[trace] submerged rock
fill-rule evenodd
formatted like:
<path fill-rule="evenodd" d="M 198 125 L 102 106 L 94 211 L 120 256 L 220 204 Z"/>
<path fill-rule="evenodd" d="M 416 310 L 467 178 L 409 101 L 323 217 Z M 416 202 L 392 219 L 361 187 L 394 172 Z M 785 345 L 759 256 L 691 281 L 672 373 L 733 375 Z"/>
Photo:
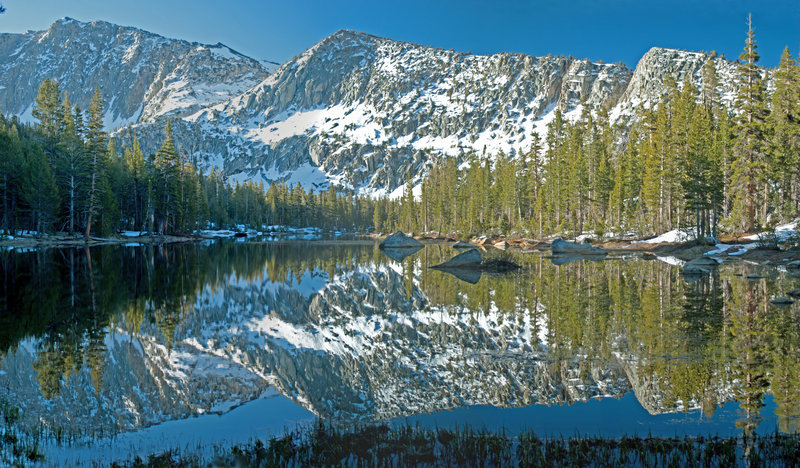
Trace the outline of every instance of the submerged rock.
<path fill-rule="evenodd" d="M 580 244 L 567 241 L 557 237 L 551 244 L 551 247 L 553 254 L 568 254 L 591 255 L 606 255 L 607 251 L 601 248 L 592 246 L 586 241 Z"/>
<path fill-rule="evenodd" d="M 476 249 L 476 246 L 473 245 L 468 243 L 462 242 L 458 242 L 452 246 L 454 249 L 461 250 Z"/>
<path fill-rule="evenodd" d="M 686 263 L 683 268 L 683 274 L 686 276 L 701 276 L 709 273 L 718 265 L 717 261 L 709 257 L 701 257 L 692 260 Z"/>
<path fill-rule="evenodd" d="M 380 243 L 379 247 L 383 249 L 392 248 L 419 248 L 424 247 L 422 243 L 406 235 L 403 232 L 399 231 L 387 237 Z"/>

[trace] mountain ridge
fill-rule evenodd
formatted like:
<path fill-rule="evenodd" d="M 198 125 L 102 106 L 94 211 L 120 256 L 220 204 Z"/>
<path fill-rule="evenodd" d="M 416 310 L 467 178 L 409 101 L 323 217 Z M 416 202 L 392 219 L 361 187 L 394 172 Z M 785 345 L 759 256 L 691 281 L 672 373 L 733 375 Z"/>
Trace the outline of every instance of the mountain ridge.
<path fill-rule="evenodd" d="M 72 103 L 87 109 L 95 86 L 101 89 L 106 111 L 105 125 L 110 129 L 165 115 L 180 115 L 229 97 L 260 81 L 270 73 L 261 63 L 221 44 L 210 45 L 167 38 L 138 28 L 120 26 L 105 21 L 83 22 L 66 17 L 55 22 L 46 30 L 0 36 L 0 87 L 0 108 L 5 112 L 18 115 L 25 121 L 32 121 L 31 110 L 40 83 L 46 78 L 57 79 L 63 91 L 67 91 Z M 226 84 L 233 72 L 238 77 L 237 83 Z"/>
<path fill-rule="evenodd" d="M 653 105 L 665 92 L 665 78 L 672 74 L 680 84 L 687 77 L 698 85 L 708 54 L 652 47 L 632 70 L 621 63 L 612 64 L 563 56 L 534 56 L 518 53 L 478 55 L 404 42 L 343 28 L 272 70 L 224 45 L 201 45 L 156 36 L 181 52 L 171 54 L 162 47 L 144 51 L 158 59 L 158 69 L 144 75 L 133 64 L 118 75 L 139 78 L 137 92 L 124 89 L 124 81 L 109 92 L 100 83 L 108 109 L 107 123 L 118 124 L 114 136 L 126 145 L 135 133 L 146 153 L 155 152 L 163 138 L 164 120 L 170 117 L 177 144 L 204 173 L 217 168 L 233 182 L 284 182 L 320 192 L 333 184 L 370 196 L 399 196 L 408 179 L 417 186 L 430 167 L 450 157 L 464 164 L 471 154 L 495 158 L 502 154 L 513 157 L 529 150 L 533 132 L 543 137 L 557 109 L 574 121 L 585 111 L 608 110 L 613 122 L 629 125 L 637 107 Z M 6 91 L 14 78 L 0 78 L 0 107 L 29 117 L 35 88 L 20 97 Z M 48 39 L 51 30 L 67 27 L 105 30 L 115 27 L 131 35 L 152 33 L 102 22 L 84 23 L 65 18 L 44 32 L 27 33 L 41 42 Z M 724 103 L 729 104 L 735 94 L 735 63 L 716 58 Z M 29 70 L 28 83 L 44 78 Z M 76 86 L 70 75 L 66 75 L 66 90 Z M 138 50 L 129 40 L 125 51 Z M 111 48 L 110 55 L 118 58 L 121 51 Z M 89 99 L 79 93 L 77 102 Z M 4 37 L 0 36 L 0 53 L 3 49 Z"/>

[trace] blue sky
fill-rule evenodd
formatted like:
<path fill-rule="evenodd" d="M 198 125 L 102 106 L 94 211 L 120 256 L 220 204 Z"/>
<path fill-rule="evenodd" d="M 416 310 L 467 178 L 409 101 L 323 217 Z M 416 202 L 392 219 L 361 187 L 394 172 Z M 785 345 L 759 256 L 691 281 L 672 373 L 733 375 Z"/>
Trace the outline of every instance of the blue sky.
<path fill-rule="evenodd" d="M 20 32 L 44 29 L 56 19 L 67 16 L 86 21 L 99 19 L 142 28 L 165 36 L 207 43 L 221 42 L 245 54 L 256 58 L 284 62 L 339 29 L 354 29 L 385 37 L 473 53 L 520 52 L 535 55 L 569 55 L 613 62 L 622 61 L 632 67 L 652 45 L 693 50 L 716 50 L 730 58 L 738 57 L 744 41 L 747 13 L 752 12 L 763 66 L 775 66 L 784 46 L 788 45 L 796 56 L 800 47 L 800 0 L 750 1 L 731 0 L 657 1 L 616 0 L 524 1 L 425 0 L 385 1 L 287 0 L 279 1 L 229 0 L 225 2 L 206 0 L 0 0 L 8 11 L 0 17 L 0 32 Z"/>

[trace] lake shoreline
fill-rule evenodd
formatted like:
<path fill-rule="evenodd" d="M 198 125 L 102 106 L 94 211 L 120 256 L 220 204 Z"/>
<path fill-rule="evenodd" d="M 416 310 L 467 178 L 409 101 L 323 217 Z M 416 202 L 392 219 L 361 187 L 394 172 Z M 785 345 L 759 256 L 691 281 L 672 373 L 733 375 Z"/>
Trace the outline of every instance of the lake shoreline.
<path fill-rule="evenodd" d="M 62 233 L 39 235 L 5 236 L 0 236 L 0 251 L 17 249 L 21 250 L 47 248 L 71 248 L 87 246 L 91 247 L 105 245 L 156 245 L 200 242 L 208 240 L 238 238 L 254 241 L 263 236 L 286 237 L 310 234 L 302 228 L 294 230 L 278 231 L 269 231 L 261 233 L 229 231 L 218 231 L 225 234 L 201 234 L 195 233 L 173 234 L 159 234 L 139 233 L 132 235 L 117 234 L 107 237 L 92 236 L 87 243 L 83 235 L 77 234 L 73 235 Z M 329 235 L 335 235 L 337 231 L 320 231 L 312 234 Z M 365 234 L 353 233 L 347 233 L 360 236 Z"/>
<path fill-rule="evenodd" d="M 172 235 L 142 234 L 137 236 L 91 237 L 87 244 L 83 235 L 73 235 L 58 233 L 39 236 L 22 236 L 11 238 L 0 238 L 0 250 L 19 250 L 47 248 L 73 248 L 87 246 L 91 247 L 103 245 L 156 245 L 199 242 L 211 239 L 231 238 L 236 236 L 200 235 L 196 234 Z M 611 254 L 635 254 L 643 256 L 674 257 L 687 262 L 705 256 L 710 252 L 717 250 L 717 246 L 701 244 L 695 241 L 651 243 L 634 240 L 608 240 L 591 244 L 604 249 Z M 800 250 L 759 247 L 757 241 L 728 236 L 721 239 L 724 244 L 733 246 L 728 250 L 713 255 L 721 261 L 744 260 L 764 265 L 781 266 L 800 259 Z M 550 251 L 552 240 L 542 240 L 522 237 L 488 236 L 471 237 L 467 242 L 477 248 L 501 250 L 509 249 L 546 252 Z M 454 236 L 440 235 L 416 235 L 412 237 L 428 244 L 455 244 L 460 240 Z M 377 241 L 384 239 L 388 234 L 352 233 L 353 235 Z M 290 231 L 277 231 L 263 234 L 281 237 L 296 234 Z M 250 241 L 258 241 L 258 237 L 242 233 L 242 237 Z M 323 242 L 319 238 L 310 241 Z M 736 252 L 740 247 L 744 252 Z"/>
<path fill-rule="evenodd" d="M 719 250 L 717 245 L 699 243 L 695 241 L 650 243 L 637 240 L 610 240 L 594 242 L 593 246 L 602 248 L 612 255 L 634 254 L 645 258 L 674 257 L 686 262 L 706 256 L 711 252 L 721 261 L 742 260 L 769 266 L 781 266 L 800 259 L 800 250 L 782 249 L 777 246 L 770 248 L 760 246 L 758 241 L 746 239 L 741 237 L 722 236 L 720 242 L 730 248 L 721 252 L 713 252 Z M 477 248 L 501 250 L 512 249 L 526 251 L 550 252 L 552 239 L 542 240 L 519 237 L 491 236 L 471 237 L 467 242 Z M 440 235 L 415 235 L 414 238 L 424 243 L 439 244 L 455 244 L 460 240 L 454 236 Z M 377 240 L 384 239 L 386 235 L 372 234 L 371 237 Z"/>
<path fill-rule="evenodd" d="M 70 248 L 87 246 L 91 247 L 101 245 L 121 245 L 132 243 L 153 245 L 162 244 L 192 242 L 205 239 L 199 236 L 163 235 L 145 235 L 134 237 L 98 237 L 92 236 L 87 243 L 83 235 L 54 234 L 52 235 L 16 237 L 12 239 L 4 238 L 0 240 L 0 250 L 52 248 Z"/>

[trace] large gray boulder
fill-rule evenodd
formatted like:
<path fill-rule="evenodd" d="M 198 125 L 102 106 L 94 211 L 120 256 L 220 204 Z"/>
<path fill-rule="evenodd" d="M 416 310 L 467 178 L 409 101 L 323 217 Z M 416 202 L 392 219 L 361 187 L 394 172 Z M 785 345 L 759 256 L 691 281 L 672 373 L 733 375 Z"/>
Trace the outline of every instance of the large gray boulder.
<path fill-rule="evenodd" d="M 586 241 L 580 244 L 567 241 L 557 237 L 551 244 L 552 254 L 567 254 L 590 255 L 606 255 L 607 251 L 601 248 L 592 246 Z"/>
<path fill-rule="evenodd" d="M 399 231 L 385 238 L 379 245 L 380 249 L 395 248 L 417 248 L 424 247 L 422 243 L 406 235 L 403 232 Z"/>
<path fill-rule="evenodd" d="M 482 258 L 479 252 L 475 249 L 471 249 L 459 254 L 447 261 L 433 267 L 434 268 L 449 269 L 480 269 L 481 267 Z"/>
<path fill-rule="evenodd" d="M 479 252 L 475 249 L 471 249 L 459 254 L 447 261 L 431 268 L 446 270 L 475 270 L 491 272 L 506 272 L 518 269 L 519 265 L 509 260 L 500 258 L 491 258 L 484 260 Z"/>

